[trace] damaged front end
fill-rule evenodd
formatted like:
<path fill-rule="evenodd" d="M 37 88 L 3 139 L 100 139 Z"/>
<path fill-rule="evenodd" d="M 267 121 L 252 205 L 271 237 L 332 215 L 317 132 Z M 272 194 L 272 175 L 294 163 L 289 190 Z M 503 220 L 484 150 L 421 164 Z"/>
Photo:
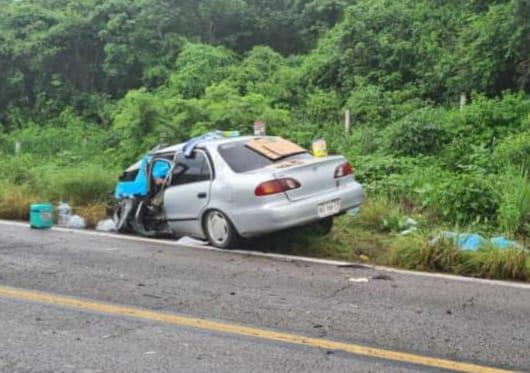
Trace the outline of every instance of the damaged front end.
<path fill-rule="evenodd" d="M 128 168 L 120 177 L 114 193 L 116 200 L 113 215 L 116 231 L 123 233 L 136 233 L 145 236 L 158 236 L 172 234 L 166 222 L 162 206 L 163 194 L 163 185 L 171 170 L 172 160 L 167 157 L 159 157 L 152 154 L 162 147 L 157 147 L 140 161 Z M 163 180 L 157 184 L 158 179 Z M 153 175 L 159 178 L 155 179 Z"/>

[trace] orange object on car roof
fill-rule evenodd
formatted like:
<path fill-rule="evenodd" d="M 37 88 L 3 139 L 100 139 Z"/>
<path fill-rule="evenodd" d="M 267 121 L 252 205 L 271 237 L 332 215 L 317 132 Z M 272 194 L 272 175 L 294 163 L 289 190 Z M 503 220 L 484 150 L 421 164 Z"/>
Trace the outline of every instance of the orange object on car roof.
<path fill-rule="evenodd" d="M 259 138 L 251 140 L 244 145 L 272 160 L 277 160 L 293 155 L 307 152 L 307 150 L 303 148 L 298 145 L 287 140 L 279 137 L 268 137 L 264 138 Z"/>

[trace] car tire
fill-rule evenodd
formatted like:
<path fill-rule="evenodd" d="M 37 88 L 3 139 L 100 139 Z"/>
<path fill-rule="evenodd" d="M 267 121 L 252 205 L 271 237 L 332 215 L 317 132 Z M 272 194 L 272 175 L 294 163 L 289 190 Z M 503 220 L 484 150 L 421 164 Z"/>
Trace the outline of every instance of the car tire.
<path fill-rule="evenodd" d="M 319 221 L 315 224 L 315 229 L 318 235 L 323 236 L 324 236 L 328 235 L 331 231 L 333 227 L 334 221 L 333 217 L 329 217 Z"/>
<path fill-rule="evenodd" d="M 235 249 L 241 242 L 241 238 L 230 220 L 223 212 L 216 210 L 211 210 L 206 213 L 204 217 L 204 232 L 210 244 L 215 247 L 223 249 Z"/>

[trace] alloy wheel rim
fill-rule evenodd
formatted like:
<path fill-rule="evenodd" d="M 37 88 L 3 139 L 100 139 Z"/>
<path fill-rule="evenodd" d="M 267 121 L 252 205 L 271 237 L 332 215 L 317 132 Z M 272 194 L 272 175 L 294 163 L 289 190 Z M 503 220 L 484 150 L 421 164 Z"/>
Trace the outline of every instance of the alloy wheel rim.
<path fill-rule="evenodd" d="M 228 238 L 229 234 L 229 230 L 228 223 L 225 217 L 221 213 L 217 212 L 214 212 L 209 215 L 208 220 L 208 230 L 211 238 L 218 244 L 224 244 Z"/>

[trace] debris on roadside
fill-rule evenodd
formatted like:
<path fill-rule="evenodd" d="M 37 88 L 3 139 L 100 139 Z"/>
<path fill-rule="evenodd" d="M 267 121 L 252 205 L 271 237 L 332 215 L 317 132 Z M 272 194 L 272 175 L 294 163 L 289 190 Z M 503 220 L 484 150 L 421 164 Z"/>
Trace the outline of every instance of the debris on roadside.
<path fill-rule="evenodd" d="M 377 274 L 379 275 L 372 276 L 371 279 L 374 280 L 392 281 L 394 280 L 391 276 L 383 274 Z"/>
<path fill-rule="evenodd" d="M 53 224 L 53 205 L 49 204 L 32 204 L 30 207 L 30 225 L 32 229 L 48 229 L 52 228 Z"/>
<path fill-rule="evenodd" d="M 390 276 L 383 274 L 377 274 L 373 276 L 354 278 L 349 278 L 348 282 L 355 283 L 367 283 L 373 280 L 388 281 L 394 281 L 394 279 Z"/>
<path fill-rule="evenodd" d="M 96 231 L 107 232 L 111 232 L 116 231 L 116 225 L 113 219 L 107 219 L 99 222 L 98 223 L 96 226 Z"/>
<path fill-rule="evenodd" d="M 447 232 L 443 232 L 432 240 L 430 241 L 431 245 L 436 243 L 439 239 L 448 239 L 454 241 L 455 244 L 460 250 L 474 252 L 486 246 L 492 246 L 498 249 L 522 248 L 517 242 L 501 236 L 495 237 L 488 239 L 479 234 L 473 233 L 460 233 L 445 231 Z"/>
<path fill-rule="evenodd" d="M 67 224 L 68 229 L 69 228 L 76 229 L 85 229 L 86 227 L 86 222 L 84 218 L 78 215 L 74 215 L 72 216 L 71 216 Z"/>
<path fill-rule="evenodd" d="M 57 209 L 57 223 L 59 227 L 69 227 L 69 223 L 71 218 L 72 218 L 72 210 L 71 206 L 67 203 L 63 201 L 62 201 L 58 204 Z"/>
<path fill-rule="evenodd" d="M 411 218 L 407 218 L 403 223 L 402 227 L 404 230 L 399 234 L 404 235 L 410 235 L 410 234 L 415 232 L 418 230 L 417 225 L 418 227 L 418 222 L 415 220 Z"/>
<path fill-rule="evenodd" d="M 343 264 L 337 265 L 337 268 L 344 268 L 361 269 L 370 269 L 370 267 L 364 265 L 352 263 L 348 263 L 350 264 Z"/>
<path fill-rule="evenodd" d="M 371 280 L 367 277 L 364 277 L 360 278 L 351 278 L 350 277 L 349 282 L 356 283 L 367 283 Z"/>

